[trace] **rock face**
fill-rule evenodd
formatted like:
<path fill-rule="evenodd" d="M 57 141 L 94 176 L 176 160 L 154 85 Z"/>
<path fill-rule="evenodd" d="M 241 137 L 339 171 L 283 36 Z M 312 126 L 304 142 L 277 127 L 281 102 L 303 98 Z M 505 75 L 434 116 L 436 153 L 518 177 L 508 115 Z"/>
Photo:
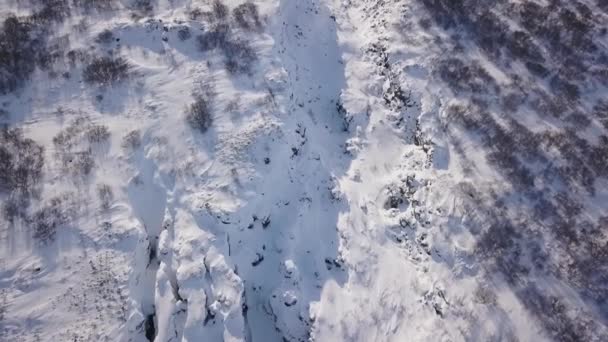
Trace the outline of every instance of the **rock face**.
<path fill-rule="evenodd" d="M 0 341 L 27 341 L 608 341 L 608 54 L 608 7 L 604 1 L 350 0 L 6 0 L 0 8 Z"/>

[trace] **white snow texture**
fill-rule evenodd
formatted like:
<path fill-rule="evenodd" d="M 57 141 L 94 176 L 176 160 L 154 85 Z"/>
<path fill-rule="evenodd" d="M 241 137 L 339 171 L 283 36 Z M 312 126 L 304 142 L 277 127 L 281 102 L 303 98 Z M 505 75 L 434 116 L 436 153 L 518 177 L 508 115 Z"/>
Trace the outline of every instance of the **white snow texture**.
<path fill-rule="evenodd" d="M 551 53 L 536 35 L 517 44 L 467 37 L 483 21 L 461 19 L 485 6 L 480 1 L 396 0 L 4 0 L 0 2 L 0 124 L 4 125 L 0 144 L 0 341 L 250 341 L 608 341 L 608 188 L 606 180 L 608 108 L 605 83 L 543 75 L 525 44 L 537 44 L 547 64 Z M 549 5 L 550 1 L 504 1 L 489 9 L 512 32 L 540 32 L 507 15 L 521 6 L 572 8 L 574 20 L 586 14 L 574 3 L 590 8 L 589 22 L 606 25 L 608 5 L 585 0 Z M 582 140 L 594 157 L 573 164 L 588 166 L 592 181 L 580 184 L 546 176 L 545 164 L 566 171 L 566 142 Z M 569 100 L 558 107 L 579 118 L 544 117 L 531 89 Z M 599 70 L 608 64 L 607 36 L 589 29 Z M 526 55 L 525 61 L 504 53 L 491 55 L 492 42 Z M 524 153 L 537 145 L 544 157 Z M 578 84 L 578 97 L 572 99 L 569 85 Z M 461 3 L 462 13 L 445 3 Z M 569 138 L 549 140 L 550 132 Z M 523 141 L 526 131 L 539 140 Z M 506 149 L 518 154 L 504 158 Z"/>

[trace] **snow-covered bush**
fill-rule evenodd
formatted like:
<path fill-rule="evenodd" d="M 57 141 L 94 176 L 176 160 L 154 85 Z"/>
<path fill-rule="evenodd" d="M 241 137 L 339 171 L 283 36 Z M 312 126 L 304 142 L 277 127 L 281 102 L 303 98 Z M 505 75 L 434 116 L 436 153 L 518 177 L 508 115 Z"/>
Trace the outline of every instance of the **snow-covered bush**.
<path fill-rule="evenodd" d="M 97 188 L 97 192 L 99 200 L 101 204 L 101 209 L 105 211 L 109 209 L 112 201 L 114 199 L 114 195 L 112 189 L 109 185 L 105 184 L 98 184 Z"/>
<path fill-rule="evenodd" d="M 198 45 L 200 51 L 205 52 L 218 48 L 221 48 L 225 45 L 229 38 L 229 25 L 222 23 L 213 26 L 207 31 L 197 37 Z"/>
<path fill-rule="evenodd" d="M 89 54 L 86 50 L 82 49 L 74 49 L 67 52 L 66 56 L 68 59 L 69 64 L 70 62 L 70 66 L 75 67 L 76 63 L 86 63 L 90 58 Z"/>
<path fill-rule="evenodd" d="M 18 17 L 12 14 L 6 16 L 0 31 L 0 95 L 14 91 L 24 85 L 36 68 L 47 69 L 51 68 L 54 62 L 64 56 L 63 50 L 69 41 L 67 36 L 56 38 L 49 47 L 51 33 L 55 24 L 63 21 L 70 16 L 69 0 L 46 0 L 42 1 L 33 1 L 34 11 L 31 15 Z"/>
<path fill-rule="evenodd" d="M 133 130 L 128 133 L 123 137 L 122 144 L 121 146 L 126 149 L 130 149 L 133 150 L 139 148 L 141 145 L 141 135 L 139 131 L 140 130 Z"/>
<path fill-rule="evenodd" d="M 110 136 L 110 132 L 107 126 L 92 124 L 87 117 L 79 117 L 71 122 L 68 126 L 57 134 L 53 139 L 57 159 L 63 171 L 74 176 L 86 176 L 90 174 L 95 164 L 92 151 L 99 144 L 106 142 Z"/>
<path fill-rule="evenodd" d="M 198 7 L 191 9 L 188 13 L 188 15 L 189 19 L 194 21 L 199 20 L 200 20 L 203 15 L 203 11 L 199 8 Z"/>
<path fill-rule="evenodd" d="M 256 4 L 249 2 L 247 2 L 237 6 L 233 11 L 233 16 L 238 26 L 245 30 L 257 30 L 261 29 L 262 25 Z"/>
<path fill-rule="evenodd" d="M 108 140 L 110 136 L 110 133 L 108 127 L 103 125 L 94 125 L 89 128 L 89 129 L 86 134 L 87 138 L 90 143 L 100 143 L 104 142 Z"/>
<path fill-rule="evenodd" d="M 580 91 L 578 86 L 557 75 L 551 78 L 550 83 L 551 90 L 558 96 L 565 98 L 571 101 L 575 101 L 579 99 L 580 95 Z"/>
<path fill-rule="evenodd" d="M 62 130 L 53 137 L 53 142 L 56 148 L 59 152 L 68 151 L 80 144 L 83 136 L 91 126 L 88 118 L 83 117 L 79 117 L 69 123 L 69 125 L 66 128 Z"/>
<path fill-rule="evenodd" d="M 199 95 L 195 97 L 195 101 L 188 108 L 186 112 L 186 120 L 190 126 L 194 129 L 204 133 L 209 129 L 213 121 L 211 105 L 209 100 L 203 96 Z"/>
<path fill-rule="evenodd" d="M 215 0 L 212 7 L 212 14 L 214 18 L 215 19 L 220 20 L 224 20 L 228 17 L 229 11 L 228 7 L 221 1 L 219 0 Z"/>
<path fill-rule="evenodd" d="M 83 150 L 75 151 L 63 151 L 58 154 L 59 159 L 60 157 L 61 166 L 64 172 L 72 175 L 73 176 L 79 176 L 83 177 L 89 175 L 95 166 L 95 162 L 93 158 L 91 150 L 89 149 L 82 151 Z"/>
<path fill-rule="evenodd" d="M 130 65 L 125 59 L 120 57 L 116 58 L 104 57 L 98 57 L 91 61 L 86 67 L 83 72 L 83 77 L 84 81 L 90 84 L 103 85 L 112 85 L 128 78 L 129 77 Z"/>
<path fill-rule="evenodd" d="M 37 1 L 38 4 L 42 5 L 41 9 L 33 13 L 29 19 L 32 23 L 33 22 L 37 24 L 48 25 L 54 22 L 60 22 L 64 20 L 70 16 L 70 7 L 69 0 L 45 0 L 41 1 Z"/>
<path fill-rule="evenodd" d="M 604 128 L 608 129 L 608 100 L 604 99 L 598 101 L 598 103 L 594 106 L 593 111 L 594 117 L 596 117 L 600 122 Z"/>
<path fill-rule="evenodd" d="M 44 151 L 43 147 L 37 144 L 32 139 L 24 138 L 20 129 L 11 129 L 5 128 L 0 131 L 0 195 L 4 195 L 1 208 L 3 216 L 7 222 L 12 223 L 18 217 L 25 217 L 31 198 L 36 198 L 40 192 L 39 186 L 43 175 L 44 159 Z"/>
<path fill-rule="evenodd" d="M 246 74 L 251 73 L 254 64 L 257 60 L 257 56 L 256 52 L 247 41 L 240 39 L 227 41 L 222 47 L 225 57 L 225 66 L 227 71 L 233 74 Z"/>
<path fill-rule="evenodd" d="M 93 169 L 95 165 L 95 162 L 93 158 L 91 150 L 85 150 L 87 151 L 77 152 L 72 154 L 71 158 L 68 159 L 68 163 L 70 164 L 72 172 L 77 175 L 85 176 L 90 174 Z"/>
<path fill-rule="evenodd" d="M 246 74 L 251 72 L 253 65 L 257 60 L 257 53 L 250 44 L 246 40 L 236 37 L 231 31 L 230 24 L 221 22 L 214 25 L 207 31 L 197 37 L 199 50 L 202 52 L 207 52 L 218 48 L 224 54 L 225 60 L 225 66 L 228 72 L 232 74 L 237 74 L 242 73 Z"/>
<path fill-rule="evenodd" d="M 44 50 L 38 41 L 31 39 L 31 35 L 33 28 L 31 24 L 21 20 L 14 16 L 10 16 L 4 21 L 0 35 L 0 93 L 6 93 L 11 92 L 22 86 L 32 73 L 36 66 L 36 56 Z"/>
<path fill-rule="evenodd" d="M 44 162 L 44 148 L 36 143 L 32 140 L 24 137 L 22 133 L 19 129 L 5 129 L 0 130 L 0 192 L 10 193 L 16 191 L 22 194 L 30 194 L 35 190 L 35 186 L 39 183 L 42 177 Z"/>
<path fill-rule="evenodd" d="M 449 84 L 451 88 L 458 92 L 465 91 L 480 93 L 484 91 L 491 90 L 495 84 L 495 81 L 482 66 L 476 63 L 467 63 L 460 59 L 454 57 L 443 60 L 440 64 L 437 71 L 442 80 Z"/>
<path fill-rule="evenodd" d="M 27 209 L 29 205 L 29 199 L 23 196 L 16 194 L 12 194 L 5 198 L 5 199 L 1 206 L 2 214 L 7 223 L 14 223 L 15 219 L 19 217 L 25 217 Z"/>
<path fill-rule="evenodd" d="M 33 236 L 40 244 L 47 244 L 53 241 L 56 235 L 57 229 L 61 226 L 69 223 L 71 216 L 72 208 L 65 208 L 65 202 L 68 198 L 67 195 L 52 198 L 52 199 L 39 209 L 34 212 L 27 220 L 28 224 L 33 230 Z"/>
<path fill-rule="evenodd" d="M 0 189 L 4 189 L 8 190 L 12 188 L 13 182 L 12 176 L 14 165 L 13 156 L 11 152 L 4 146 L 0 146 Z"/>

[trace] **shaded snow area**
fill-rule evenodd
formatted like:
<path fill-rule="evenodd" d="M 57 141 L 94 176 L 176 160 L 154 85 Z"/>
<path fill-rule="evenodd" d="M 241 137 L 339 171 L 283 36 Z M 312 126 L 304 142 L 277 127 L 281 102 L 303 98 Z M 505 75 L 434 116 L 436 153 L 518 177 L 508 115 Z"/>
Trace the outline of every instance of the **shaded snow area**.
<path fill-rule="evenodd" d="M 251 342 L 344 341 L 608 341 L 608 2 L 599 0 L 5 0 L 0 3 L 0 341 L 246 341 Z"/>

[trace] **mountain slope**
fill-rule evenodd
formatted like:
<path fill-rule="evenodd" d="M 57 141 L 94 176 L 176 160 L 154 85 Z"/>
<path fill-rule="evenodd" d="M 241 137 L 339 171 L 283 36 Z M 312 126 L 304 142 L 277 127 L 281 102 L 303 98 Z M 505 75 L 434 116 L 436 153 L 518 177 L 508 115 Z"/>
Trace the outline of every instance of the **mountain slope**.
<path fill-rule="evenodd" d="M 606 7 L 602 1 L 399 1 L 277 0 L 273 1 L 133 0 L 31 0 L 1 4 L 0 120 L 5 126 L 0 137 L 0 337 L 7 341 L 431 341 L 604 340 L 608 338 L 607 291 L 607 196 L 608 144 L 606 120 Z"/>

